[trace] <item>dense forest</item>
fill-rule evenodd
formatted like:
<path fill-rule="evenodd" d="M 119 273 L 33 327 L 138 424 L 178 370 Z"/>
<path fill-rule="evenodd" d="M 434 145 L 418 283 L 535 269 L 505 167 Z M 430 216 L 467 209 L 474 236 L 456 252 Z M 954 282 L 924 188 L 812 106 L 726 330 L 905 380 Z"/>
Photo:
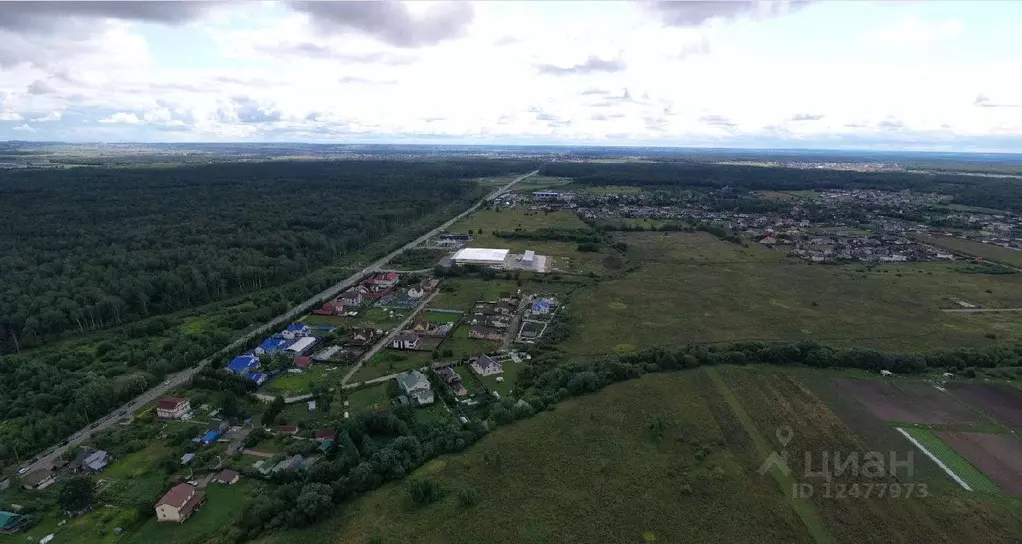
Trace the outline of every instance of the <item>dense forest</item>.
<path fill-rule="evenodd" d="M 1022 211 L 1022 179 L 996 178 L 948 173 L 932 174 L 905 172 L 867 172 L 710 164 L 706 163 L 665 161 L 661 162 L 585 163 L 552 163 L 544 166 L 540 172 L 545 176 L 573 178 L 576 183 L 596 185 L 623 185 L 657 187 L 679 187 L 712 189 L 726 187 L 749 190 L 862 189 L 907 190 L 938 193 L 952 196 L 955 203 L 960 204 Z"/>
<path fill-rule="evenodd" d="M 82 333 L 219 300 L 292 280 L 366 245 L 449 203 L 478 198 L 479 188 L 467 178 L 501 175 L 533 166 L 504 161 L 351 161 L 329 162 L 284 162 L 217 164 L 168 168 L 88 168 L 0 171 L 0 305 L 0 355 L 34 347 L 72 331 Z"/>

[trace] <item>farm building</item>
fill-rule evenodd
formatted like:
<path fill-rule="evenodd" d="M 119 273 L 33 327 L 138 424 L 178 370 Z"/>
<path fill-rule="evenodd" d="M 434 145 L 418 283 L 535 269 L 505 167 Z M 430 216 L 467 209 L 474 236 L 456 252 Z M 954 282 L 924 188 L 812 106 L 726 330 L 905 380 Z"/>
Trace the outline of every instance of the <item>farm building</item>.
<path fill-rule="evenodd" d="M 335 345 L 327 348 L 313 355 L 312 359 L 318 361 L 327 361 L 336 354 L 341 351 L 341 347 Z"/>
<path fill-rule="evenodd" d="M 509 254 L 509 249 L 471 248 L 465 248 L 455 253 L 451 259 L 458 265 L 464 265 L 468 264 L 492 266 L 503 266 Z"/>

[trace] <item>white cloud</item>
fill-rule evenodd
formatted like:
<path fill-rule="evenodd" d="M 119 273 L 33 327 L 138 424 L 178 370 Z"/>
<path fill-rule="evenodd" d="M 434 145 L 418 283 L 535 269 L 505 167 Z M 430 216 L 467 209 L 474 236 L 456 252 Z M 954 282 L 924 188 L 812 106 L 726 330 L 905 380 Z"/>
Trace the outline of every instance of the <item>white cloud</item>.
<path fill-rule="evenodd" d="M 914 16 L 909 16 L 868 34 L 865 40 L 886 47 L 909 47 L 920 48 L 930 46 L 939 42 L 954 39 L 960 37 L 963 31 L 963 23 L 958 19 L 935 20 L 927 20 Z"/>
<path fill-rule="evenodd" d="M 109 124 L 123 124 L 132 125 L 145 123 L 135 113 L 119 112 L 113 114 L 110 116 L 99 121 L 100 123 Z"/>
<path fill-rule="evenodd" d="M 0 121 L 23 121 L 23 116 L 18 113 L 14 112 L 6 111 L 2 111 L 4 112 L 0 112 Z"/>
<path fill-rule="evenodd" d="M 43 116 L 32 119 L 32 122 L 51 122 L 60 121 L 62 118 L 62 113 L 59 111 L 51 111 L 51 112 Z"/>
<path fill-rule="evenodd" d="M 34 132 L 37 130 L 36 129 L 27 124 L 21 124 L 23 125 L 13 127 L 12 130 L 20 132 Z"/>

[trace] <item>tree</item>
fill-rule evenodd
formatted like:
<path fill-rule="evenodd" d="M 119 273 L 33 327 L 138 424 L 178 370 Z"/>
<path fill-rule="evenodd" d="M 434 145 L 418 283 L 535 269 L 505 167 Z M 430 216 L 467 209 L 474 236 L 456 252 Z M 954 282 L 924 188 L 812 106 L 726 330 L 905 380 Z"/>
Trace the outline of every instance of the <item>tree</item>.
<path fill-rule="evenodd" d="M 94 499 L 95 493 L 95 486 L 89 477 L 85 476 L 72 476 L 62 487 L 58 496 L 58 504 L 67 512 L 76 513 L 88 509 Z"/>
<path fill-rule="evenodd" d="M 312 523 L 321 519 L 333 509 L 332 489 L 329 485 L 321 483 L 312 483 L 304 486 L 295 503 L 296 509 L 299 519 L 305 523 Z"/>

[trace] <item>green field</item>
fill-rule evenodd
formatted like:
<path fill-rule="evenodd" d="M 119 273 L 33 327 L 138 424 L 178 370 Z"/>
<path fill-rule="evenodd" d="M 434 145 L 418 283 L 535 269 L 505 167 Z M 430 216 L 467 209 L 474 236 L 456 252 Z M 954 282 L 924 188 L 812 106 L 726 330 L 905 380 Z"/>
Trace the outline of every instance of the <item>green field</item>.
<path fill-rule="evenodd" d="M 446 312 L 426 311 L 421 314 L 423 318 L 434 323 L 452 323 L 461 318 L 463 314 L 459 314 Z"/>
<path fill-rule="evenodd" d="M 995 245 L 952 237 L 942 236 L 917 235 L 916 238 L 926 243 L 941 247 L 957 252 L 1017 267 L 1022 267 L 1022 252 Z"/>
<path fill-rule="evenodd" d="M 271 536 L 264 543 L 332 542 L 366 544 L 370 542 L 465 543 L 490 542 L 571 543 L 608 542 L 976 542 L 976 535 L 986 535 L 986 541 L 1009 541 L 1022 530 L 1022 513 L 1016 501 L 951 489 L 925 497 L 837 500 L 816 496 L 794 504 L 777 481 L 756 471 L 765 459 L 759 450 L 781 448 L 775 437 L 776 425 L 792 424 L 794 439 L 788 444 L 793 480 L 803 481 L 802 453 L 862 451 L 864 444 L 796 375 L 779 369 L 722 367 L 715 369 L 651 375 L 611 386 L 600 393 L 563 402 L 554 409 L 495 432 L 464 453 L 438 458 L 418 470 L 412 477 L 437 480 L 448 493 L 439 503 L 415 508 L 403 483 L 390 483 L 342 508 L 338 516 L 310 529 Z M 465 488 L 474 490 L 478 500 L 473 506 L 461 506 L 456 496 Z M 515 516 L 490 516 L 508 505 L 514 505 Z M 914 447 L 902 439 L 899 457 Z M 838 373 L 815 372 L 823 378 Z"/>
<path fill-rule="evenodd" d="M 496 301 L 502 292 L 515 292 L 519 289 L 515 282 L 503 280 L 486 280 L 475 278 L 453 278 L 445 281 L 441 288 L 441 292 L 429 303 L 431 308 L 459 310 L 468 310 L 478 301 Z"/>
<path fill-rule="evenodd" d="M 1009 345 L 1022 337 L 1022 316 L 1005 314 L 951 314 L 940 311 L 960 299 L 984 307 L 1022 307 L 1022 274 L 992 275 L 961 273 L 954 264 L 920 263 L 868 268 L 860 265 L 827 266 L 810 264 L 752 244 L 749 248 L 721 241 L 705 233 L 624 233 L 619 237 L 629 244 L 629 258 L 641 265 L 637 270 L 577 291 L 570 301 L 570 313 L 580 321 L 574 333 L 562 346 L 565 351 L 581 355 L 633 350 L 639 346 L 750 340 L 815 340 L 835 346 L 863 346 L 894 351 L 929 350 L 945 347 L 983 347 L 997 344 Z"/>
<path fill-rule="evenodd" d="M 127 540 L 127 544 L 197 544 L 209 542 L 214 535 L 229 528 L 237 520 L 249 498 L 257 492 L 260 485 L 244 477 L 237 485 L 228 486 L 212 483 L 205 489 L 207 496 L 206 501 L 199 511 L 182 524 L 168 523 L 161 523 L 152 518 Z"/>
<path fill-rule="evenodd" d="M 115 460 L 102 474 L 103 479 L 122 480 L 129 479 L 141 476 L 151 471 L 157 464 L 169 451 L 162 441 L 153 441 L 143 449 Z M 195 426 L 197 434 L 200 427 Z"/>
<path fill-rule="evenodd" d="M 385 408 L 389 408 L 391 404 L 388 389 L 389 384 L 384 383 L 356 390 L 348 393 L 346 399 L 349 403 L 349 411 L 354 414 L 362 412 L 371 412 Z"/>
<path fill-rule="evenodd" d="M 492 353 L 500 349 L 501 342 L 469 338 L 468 335 L 469 327 L 465 324 L 455 329 L 451 336 L 445 339 L 439 348 L 442 353 L 451 350 L 454 355 L 443 357 L 444 360 L 449 359 L 458 360 L 467 357 Z"/>
<path fill-rule="evenodd" d="M 357 382 L 375 378 L 395 373 L 403 372 L 429 365 L 433 360 L 431 351 L 418 351 L 396 350 L 387 348 L 382 350 L 365 362 L 352 378 L 351 382 Z"/>
<path fill-rule="evenodd" d="M 991 493 L 999 493 L 999 487 L 989 478 L 928 429 L 909 427 L 905 427 L 904 430 L 944 464 L 975 491 Z"/>
<path fill-rule="evenodd" d="M 503 397 L 508 396 L 514 387 L 517 380 L 518 373 L 526 366 L 526 362 L 516 363 L 510 360 L 502 362 L 503 373 L 490 376 L 477 376 L 477 378 L 491 390 L 496 392 Z M 497 381 L 497 377 L 503 377 L 502 383 Z M 472 370 L 466 369 L 470 372 Z"/>

